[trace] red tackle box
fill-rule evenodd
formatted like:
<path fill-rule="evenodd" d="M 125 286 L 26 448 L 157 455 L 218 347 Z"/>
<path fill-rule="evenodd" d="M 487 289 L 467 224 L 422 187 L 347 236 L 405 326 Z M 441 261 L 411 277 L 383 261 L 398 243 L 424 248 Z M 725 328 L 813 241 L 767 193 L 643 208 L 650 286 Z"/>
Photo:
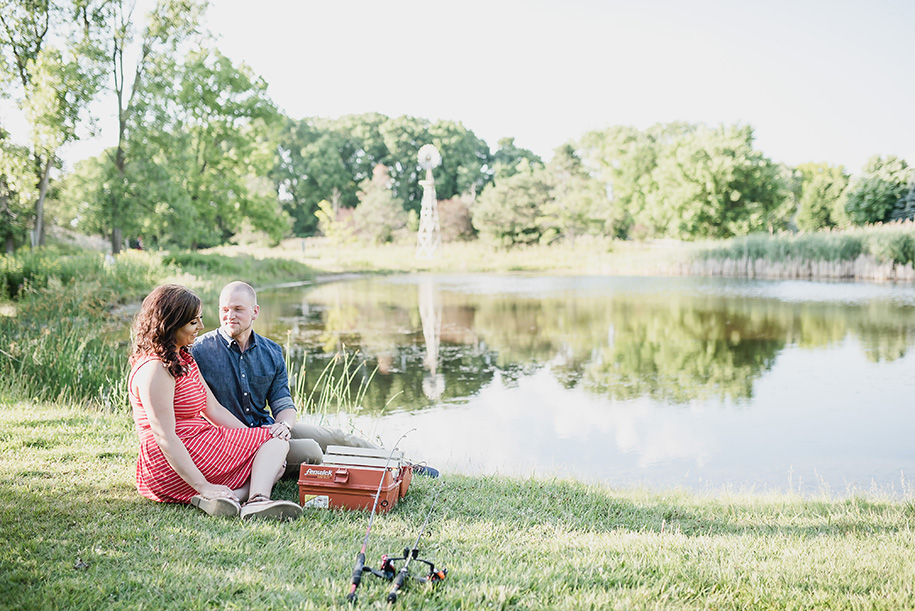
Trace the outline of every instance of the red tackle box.
<path fill-rule="evenodd" d="M 300 504 L 306 507 L 324 507 L 371 510 L 380 486 L 377 511 L 381 513 L 389 511 L 406 493 L 412 478 L 412 466 L 404 462 L 402 452 L 394 451 L 393 456 L 389 450 L 357 448 L 342 446 L 328 446 L 323 465 L 301 464 L 298 482 Z"/>

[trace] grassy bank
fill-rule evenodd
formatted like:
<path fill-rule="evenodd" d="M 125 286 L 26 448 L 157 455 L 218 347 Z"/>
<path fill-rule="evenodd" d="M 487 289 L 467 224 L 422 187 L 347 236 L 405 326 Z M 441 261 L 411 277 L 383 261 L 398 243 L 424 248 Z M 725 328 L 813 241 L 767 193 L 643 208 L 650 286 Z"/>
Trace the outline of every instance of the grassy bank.
<path fill-rule="evenodd" d="M 612 490 L 569 482 L 446 475 L 438 480 L 416 478 L 405 501 L 375 520 L 368 552 L 370 563 L 412 542 L 438 485 L 444 488 L 426 537 L 421 543 L 422 554 L 450 572 L 447 580 L 434 590 L 411 584 L 396 605 L 405 609 L 684 609 L 811 608 L 894 609 L 915 607 L 914 510 L 911 504 L 863 499 L 834 500 L 779 496 L 723 495 L 715 498 L 676 493 Z M 0 488 L 0 527 L 5 543 L 0 550 L 0 600 L 5 608 L 41 609 L 244 608 L 341 609 L 353 563 L 367 526 L 367 513 L 310 509 L 302 520 L 291 524 L 249 523 L 211 518 L 188 507 L 153 503 L 138 496 L 133 486 L 136 439 L 128 414 L 92 411 L 60 403 L 0 404 Z M 367 576 L 360 590 L 359 608 L 384 608 L 388 584 Z M 276 496 L 296 499 L 295 483 L 283 480 Z"/>
<path fill-rule="evenodd" d="M 882 281 L 915 281 L 915 222 L 899 222 L 840 231 L 790 234 L 756 234 L 727 240 L 685 243 L 676 241 L 624 242 L 584 237 L 571 244 L 533 245 L 498 251 L 479 242 L 445 243 L 428 259 L 416 258 L 413 243 L 376 245 L 370 244 L 339 245 L 322 238 L 292 239 L 270 249 L 232 246 L 213 249 L 212 253 L 228 256 L 249 252 L 259 257 L 277 256 L 300 262 L 322 273 L 494 273 L 527 272 L 596 275 L 689 275 Z"/>
<path fill-rule="evenodd" d="M 196 291 L 207 304 L 214 304 L 221 288 L 228 280 L 243 279 L 257 286 L 312 277 L 313 271 L 301 263 L 275 257 L 262 259 L 244 255 L 232 257 L 215 254 L 156 254 L 128 251 L 111 258 L 95 252 L 49 249 L 35 253 L 25 252 L 15 257 L 0 257 L 0 337 L 5 338 L 0 350 L 0 396 L 10 400 L 30 399 L 88 403 L 112 408 L 125 397 L 124 377 L 131 320 L 143 297 L 157 284 L 168 282 L 181 283 Z"/>
<path fill-rule="evenodd" d="M 478 242 L 455 242 L 441 245 L 432 258 L 416 258 L 415 243 L 339 245 L 322 238 L 288 239 L 275 248 L 259 248 L 232 246 L 211 249 L 212 254 L 233 255 L 243 252 L 258 257 L 279 257 L 300 262 L 321 273 L 329 274 L 348 273 L 498 273 L 521 272 L 638 275 L 665 273 L 672 259 L 685 262 L 698 245 L 659 241 L 648 243 L 622 242 L 599 239 L 582 238 L 572 244 L 518 246 L 510 250 L 497 250 Z"/>
<path fill-rule="evenodd" d="M 675 264 L 679 273 L 697 275 L 716 275 L 769 278 L 798 278 L 885 281 L 915 281 L 915 222 L 905 221 L 838 231 L 778 235 L 756 234 L 719 242 L 696 250 L 686 263 L 682 259 Z"/>

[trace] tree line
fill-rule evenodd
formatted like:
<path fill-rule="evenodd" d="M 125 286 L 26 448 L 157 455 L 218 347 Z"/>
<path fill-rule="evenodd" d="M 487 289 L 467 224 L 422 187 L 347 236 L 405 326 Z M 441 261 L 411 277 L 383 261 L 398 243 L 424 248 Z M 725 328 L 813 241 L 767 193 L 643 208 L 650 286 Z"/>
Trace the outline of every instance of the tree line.
<path fill-rule="evenodd" d="M 18 144 L 0 124 L 0 229 L 7 253 L 27 243 L 43 244 L 48 221 L 108 237 L 115 253 L 129 240 L 160 248 L 201 248 L 225 243 L 252 229 L 274 242 L 288 236 L 329 235 L 340 240 L 390 241 L 416 228 L 422 194 L 417 152 L 425 143 L 437 146 L 444 161 L 434 172 L 443 240 L 480 239 L 503 247 L 595 236 L 623 239 L 668 238 L 684 239 L 719 238 L 767 232 L 839 228 L 915 217 L 915 172 L 902 158 L 875 156 L 854 176 L 841 166 L 810 163 L 792 167 L 774 162 L 755 148 L 752 126 L 664 123 L 642 130 L 622 125 L 591 131 L 558 147 L 549 163 L 505 137 L 493 148 L 459 122 L 369 113 L 335 118 L 285 116 L 268 96 L 266 82 L 245 65 L 223 56 L 201 24 L 208 3 L 198 0 L 160 0 L 147 16 L 136 15 L 132 0 L 0 0 L 0 82 L 30 125 L 30 141 Z M 99 123 L 93 101 L 111 100 L 118 138 L 106 151 L 61 174 L 60 150 Z"/>

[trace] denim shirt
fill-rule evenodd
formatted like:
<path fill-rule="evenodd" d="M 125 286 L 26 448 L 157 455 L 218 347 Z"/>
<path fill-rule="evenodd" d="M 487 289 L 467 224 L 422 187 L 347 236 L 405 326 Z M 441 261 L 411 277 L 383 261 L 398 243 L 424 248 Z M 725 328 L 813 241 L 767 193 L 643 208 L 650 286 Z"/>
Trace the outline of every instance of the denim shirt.
<path fill-rule="evenodd" d="M 241 421 L 252 427 L 272 424 L 276 415 L 283 410 L 295 407 L 288 385 L 288 376 L 281 347 L 276 343 L 252 331 L 248 348 L 242 353 L 237 342 L 219 328 L 198 337 L 191 347 L 191 352 L 198 365 L 201 374 L 211 389 L 217 400 Z"/>

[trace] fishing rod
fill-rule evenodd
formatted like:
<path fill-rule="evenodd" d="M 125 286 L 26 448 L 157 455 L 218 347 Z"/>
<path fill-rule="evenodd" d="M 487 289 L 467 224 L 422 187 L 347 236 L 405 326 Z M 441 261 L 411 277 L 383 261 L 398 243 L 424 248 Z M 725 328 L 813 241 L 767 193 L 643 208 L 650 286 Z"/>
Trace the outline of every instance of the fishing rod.
<path fill-rule="evenodd" d="M 350 590 L 345 599 L 353 604 L 356 600 L 356 590 L 360 584 L 363 573 L 367 570 L 377 576 L 384 578 L 384 574 L 370 568 L 365 567 L 365 554 L 373 522 L 376 512 L 381 491 L 387 474 L 387 470 L 400 442 L 410 433 L 417 429 L 414 428 L 407 431 L 398 439 L 390 453 L 383 469 L 377 490 L 375 496 L 369 520 L 364 539 L 362 543 L 361 549 L 356 558 L 356 564 L 353 570 Z"/>
<path fill-rule="evenodd" d="M 404 564 L 397 576 L 387 597 L 387 602 L 396 603 L 398 592 L 403 586 L 408 576 L 410 563 L 414 560 L 426 564 L 429 568 L 428 576 L 416 579 L 423 583 L 429 582 L 433 584 L 444 579 L 447 574 L 447 569 L 441 569 L 437 570 L 432 562 L 418 557 L 419 552 L 418 545 L 421 538 L 425 532 L 442 487 L 440 485 L 433 499 L 429 510 L 411 549 L 406 547 L 403 552 L 403 558 L 390 559 L 386 557 L 382 559 L 384 574 L 393 576 L 393 561 L 404 560 Z"/>

